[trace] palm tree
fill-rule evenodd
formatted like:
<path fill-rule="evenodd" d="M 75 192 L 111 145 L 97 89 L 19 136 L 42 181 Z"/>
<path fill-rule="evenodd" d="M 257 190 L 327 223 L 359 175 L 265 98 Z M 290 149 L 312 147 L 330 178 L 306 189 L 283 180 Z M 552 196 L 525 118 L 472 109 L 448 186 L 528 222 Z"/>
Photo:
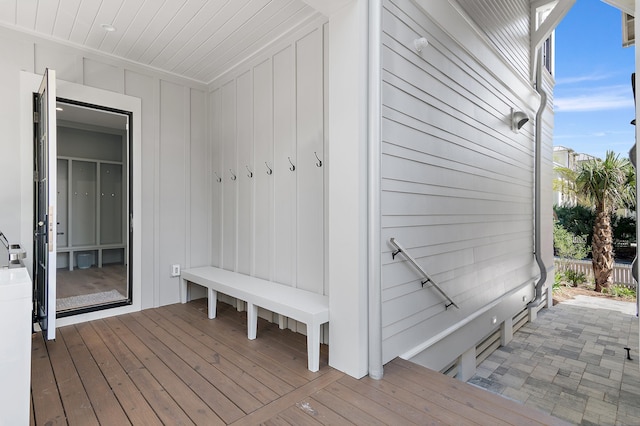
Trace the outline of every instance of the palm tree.
<path fill-rule="evenodd" d="M 593 159 L 580 163 L 575 178 L 576 190 L 580 196 L 594 206 L 596 217 L 593 230 L 592 249 L 592 264 L 595 280 L 595 289 L 598 293 L 612 284 L 612 273 L 614 261 L 613 248 L 613 240 L 611 222 L 611 214 L 619 208 L 626 207 L 634 204 L 635 184 L 635 175 L 634 170 L 629 160 L 620 157 L 611 151 L 607 151 L 605 160 Z"/>

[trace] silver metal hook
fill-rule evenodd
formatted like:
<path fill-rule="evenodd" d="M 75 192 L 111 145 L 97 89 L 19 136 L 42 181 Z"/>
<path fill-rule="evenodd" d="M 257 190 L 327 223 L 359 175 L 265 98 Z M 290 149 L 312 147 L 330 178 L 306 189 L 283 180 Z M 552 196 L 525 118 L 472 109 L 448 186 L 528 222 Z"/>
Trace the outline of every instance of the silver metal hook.
<path fill-rule="evenodd" d="M 232 175 L 231 180 L 234 181 L 238 178 L 236 176 L 233 172 L 232 169 L 229 169 L 231 174 Z"/>
<path fill-rule="evenodd" d="M 214 172 L 214 173 L 216 177 L 217 182 L 221 182 L 222 180 L 222 178 L 216 173 L 218 172 Z"/>
<path fill-rule="evenodd" d="M 290 161 L 291 167 L 289 168 L 290 170 L 291 171 L 295 171 L 295 166 L 292 162 L 290 157 L 288 157 L 289 163 Z"/>
<path fill-rule="evenodd" d="M 316 166 L 318 167 L 322 167 L 322 162 L 319 158 L 316 151 L 315 153 L 314 151 L 314 155 L 316 156 L 317 161 Z"/>
<path fill-rule="evenodd" d="M 249 174 L 247 175 L 250 179 L 251 178 L 253 177 L 253 173 L 249 168 L 247 165 L 245 166 L 246 168 L 249 172 Z"/>
<path fill-rule="evenodd" d="M 270 175 L 273 173 L 272 169 L 271 169 L 266 161 L 265 160 L 265 164 L 268 170 L 267 169 L 267 174 Z"/>

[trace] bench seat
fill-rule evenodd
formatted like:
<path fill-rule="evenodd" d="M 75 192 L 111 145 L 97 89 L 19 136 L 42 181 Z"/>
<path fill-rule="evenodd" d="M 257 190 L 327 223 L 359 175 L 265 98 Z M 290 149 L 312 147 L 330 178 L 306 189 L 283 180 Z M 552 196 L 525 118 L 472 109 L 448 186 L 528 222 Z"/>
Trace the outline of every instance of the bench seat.
<path fill-rule="evenodd" d="M 189 282 L 208 288 L 208 317 L 212 319 L 216 317 L 217 291 L 247 303 L 247 311 L 248 339 L 256 339 L 257 330 L 258 306 L 306 324 L 307 334 L 308 369 L 313 372 L 318 371 L 319 367 L 320 339 L 320 326 L 329 321 L 329 300 L 326 296 L 262 279 L 210 266 L 182 270 L 180 294 L 182 304 L 187 302 L 187 287 Z"/>

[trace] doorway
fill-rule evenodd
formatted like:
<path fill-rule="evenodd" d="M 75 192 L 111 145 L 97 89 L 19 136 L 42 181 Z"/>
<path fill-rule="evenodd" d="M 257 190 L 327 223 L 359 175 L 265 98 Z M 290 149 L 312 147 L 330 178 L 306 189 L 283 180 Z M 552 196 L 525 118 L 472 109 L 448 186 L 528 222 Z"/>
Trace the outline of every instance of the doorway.
<path fill-rule="evenodd" d="M 130 304 L 132 300 L 129 221 L 131 185 L 130 173 L 130 125 L 131 113 L 65 99 L 58 98 L 56 103 L 57 127 L 57 175 L 56 298 L 56 317 L 62 317 Z"/>

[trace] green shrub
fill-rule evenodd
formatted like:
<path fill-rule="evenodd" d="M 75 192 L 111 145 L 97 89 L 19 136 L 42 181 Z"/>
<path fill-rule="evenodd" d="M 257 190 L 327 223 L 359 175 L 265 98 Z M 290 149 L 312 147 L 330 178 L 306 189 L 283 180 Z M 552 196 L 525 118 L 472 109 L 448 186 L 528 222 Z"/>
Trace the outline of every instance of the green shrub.
<path fill-rule="evenodd" d="M 569 232 L 578 236 L 585 236 L 587 245 L 590 246 L 592 242 L 593 228 L 595 220 L 595 213 L 593 209 L 578 205 L 577 206 L 571 207 L 554 206 L 554 212 L 560 225 Z"/>
<path fill-rule="evenodd" d="M 581 241 L 576 235 L 566 230 L 563 226 L 558 223 L 555 223 L 553 233 L 554 248 L 556 255 L 562 259 L 584 259 L 587 255 L 589 251 L 586 243 Z"/>
<path fill-rule="evenodd" d="M 573 287 L 577 287 L 580 284 L 582 284 L 586 282 L 586 275 L 582 272 L 577 272 L 573 270 L 569 269 L 567 269 L 564 273 L 566 279 L 570 282 Z"/>
<path fill-rule="evenodd" d="M 554 276 L 553 291 L 559 290 L 562 286 L 563 285 L 564 273 L 561 271 L 556 271 Z"/>
<path fill-rule="evenodd" d="M 603 288 L 602 293 L 609 294 L 613 296 L 632 299 L 635 299 L 636 295 L 636 290 L 634 289 L 619 285 L 614 285 L 607 288 Z"/>

